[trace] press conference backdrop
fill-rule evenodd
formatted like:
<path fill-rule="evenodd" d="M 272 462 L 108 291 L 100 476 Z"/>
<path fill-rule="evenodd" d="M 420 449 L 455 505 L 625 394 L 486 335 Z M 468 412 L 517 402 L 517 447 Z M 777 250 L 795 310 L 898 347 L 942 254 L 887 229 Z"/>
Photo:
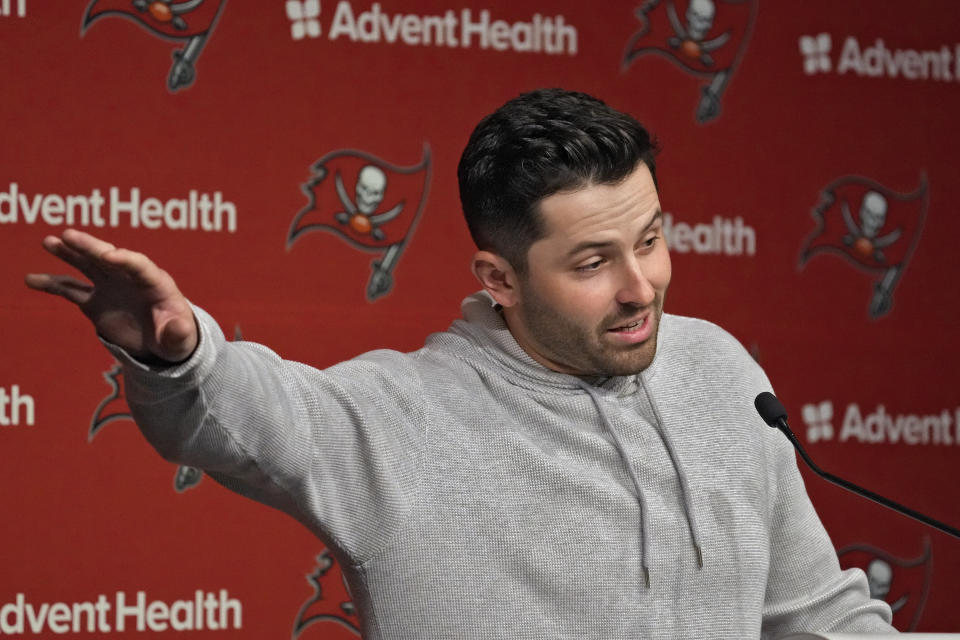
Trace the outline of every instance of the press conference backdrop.
<path fill-rule="evenodd" d="M 956 526 L 960 523 L 956 474 L 960 445 L 957 239 L 960 235 L 960 126 L 960 9 L 953 0 L 920 0 L 910 3 L 725 0 L 611 1 L 317 0 L 0 0 L 0 261 L 0 487 L 0 634 L 43 637 L 113 633 L 251 638 L 354 638 L 358 622 L 334 558 L 294 520 L 225 491 L 199 471 L 164 462 L 142 441 L 129 417 L 117 366 L 84 319 L 61 301 L 26 290 L 21 281 L 25 271 L 61 270 L 39 247 L 42 237 L 73 226 L 147 253 L 172 273 L 190 299 L 212 312 L 232 339 L 265 342 L 285 357 L 324 367 L 373 348 L 417 349 L 427 333 L 445 328 L 477 285 L 467 267 L 472 248 L 459 208 L 455 167 L 470 131 L 480 118 L 523 90 L 555 86 L 584 90 L 641 119 L 661 140 L 658 178 L 675 271 L 666 310 L 711 319 L 733 332 L 767 370 L 802 442 L 824 468 Z M 958 630 L 959 542 L 803 473 L 844 567 L 863 567 L 875 595 L 891 603 L 902 630 Z"/>

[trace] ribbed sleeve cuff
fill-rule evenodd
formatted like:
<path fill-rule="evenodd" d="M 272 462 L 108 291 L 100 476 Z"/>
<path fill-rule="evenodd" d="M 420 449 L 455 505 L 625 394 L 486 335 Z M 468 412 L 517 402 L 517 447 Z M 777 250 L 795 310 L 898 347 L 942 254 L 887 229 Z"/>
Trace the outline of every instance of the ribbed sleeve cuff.
<path fill-rule="evenodd" d="M 190 358 L 180 363 L 166 366 L 145 363 L 135 358 L 123 348 L 99 336 L 100 341 L 122 365 L 128 396 L 133 395 L 141 402 L 149 402 L 160 399 L 185 387 L 193 387 L 211 371 L 219 350 L 226 341 L 219 326 L 211 316 L 199 307 L 191 304 L 199 332 L 197 346 Z"/>

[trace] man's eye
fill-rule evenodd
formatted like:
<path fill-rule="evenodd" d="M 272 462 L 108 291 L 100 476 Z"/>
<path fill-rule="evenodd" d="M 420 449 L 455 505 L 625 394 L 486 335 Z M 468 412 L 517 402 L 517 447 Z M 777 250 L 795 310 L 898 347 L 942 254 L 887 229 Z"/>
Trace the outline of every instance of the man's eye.
<path fill-rule="evenodd" d="M 576 268 L 577 271 L 582 272 L 587 272 L 595 270 L 599 268 L 603 263 L 603 259 L 598 259 L 585 265 L 580 266 Z"/>
<path fill-rule="evenodd" d="M 658 240 L 659 240 L 660 236 L 654 236 L 647 238 L 643 243 L 644 248 L 649 248 L 655 245 Z"/>

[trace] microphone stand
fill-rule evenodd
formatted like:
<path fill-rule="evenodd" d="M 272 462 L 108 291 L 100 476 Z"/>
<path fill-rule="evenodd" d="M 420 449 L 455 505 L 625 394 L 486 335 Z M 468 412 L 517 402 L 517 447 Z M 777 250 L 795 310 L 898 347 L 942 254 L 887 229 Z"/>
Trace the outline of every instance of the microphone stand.
<path fill-rule="evenodd" d="M 756 403 L 759 413 L 769 425 L 778 429 L 787 437 L 804 461 L 816 474 L 830 482 L 846 489 L 948 534 L 956 538 L 960 538 L 960 530 L 957 529 L 914 510 L 836 476 L 819 468 L 808 455 L 787 423 L 785 411 L 775 397 L 769 394 L 780 408 L 779 415 L 768 415 L 761 408 L 761 403 L 759 395 Z"/>

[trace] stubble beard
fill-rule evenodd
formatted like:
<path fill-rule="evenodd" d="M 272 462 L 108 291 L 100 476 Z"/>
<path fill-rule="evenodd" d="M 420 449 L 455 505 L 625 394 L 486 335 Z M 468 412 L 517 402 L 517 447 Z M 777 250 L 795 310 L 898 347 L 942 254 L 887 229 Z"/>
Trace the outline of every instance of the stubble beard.
<path fill-rule="evenodd" d="M 535 342 L 539 353 L 565 370 L 581 376 L 628 376 L 637 374 L 650 366 L 656 354 L 659 325 L 663 307 L 663 294 L 657 293 L 653 302 L 646 307 L 638 305 L 622 305 L 617 313 L 603 319 L 598 327 L 584 327 L 571 320 L 541 298 L 528 286 L 523 295 L 523 303 L 520 314 L 528 335 Z M 609 342 L 608 329 L 634 317 L 646 308 L 650 310 L 650 321 L 655 323 L 652 334 L 646 341 L 633 345 L 616 345 Z"/>

